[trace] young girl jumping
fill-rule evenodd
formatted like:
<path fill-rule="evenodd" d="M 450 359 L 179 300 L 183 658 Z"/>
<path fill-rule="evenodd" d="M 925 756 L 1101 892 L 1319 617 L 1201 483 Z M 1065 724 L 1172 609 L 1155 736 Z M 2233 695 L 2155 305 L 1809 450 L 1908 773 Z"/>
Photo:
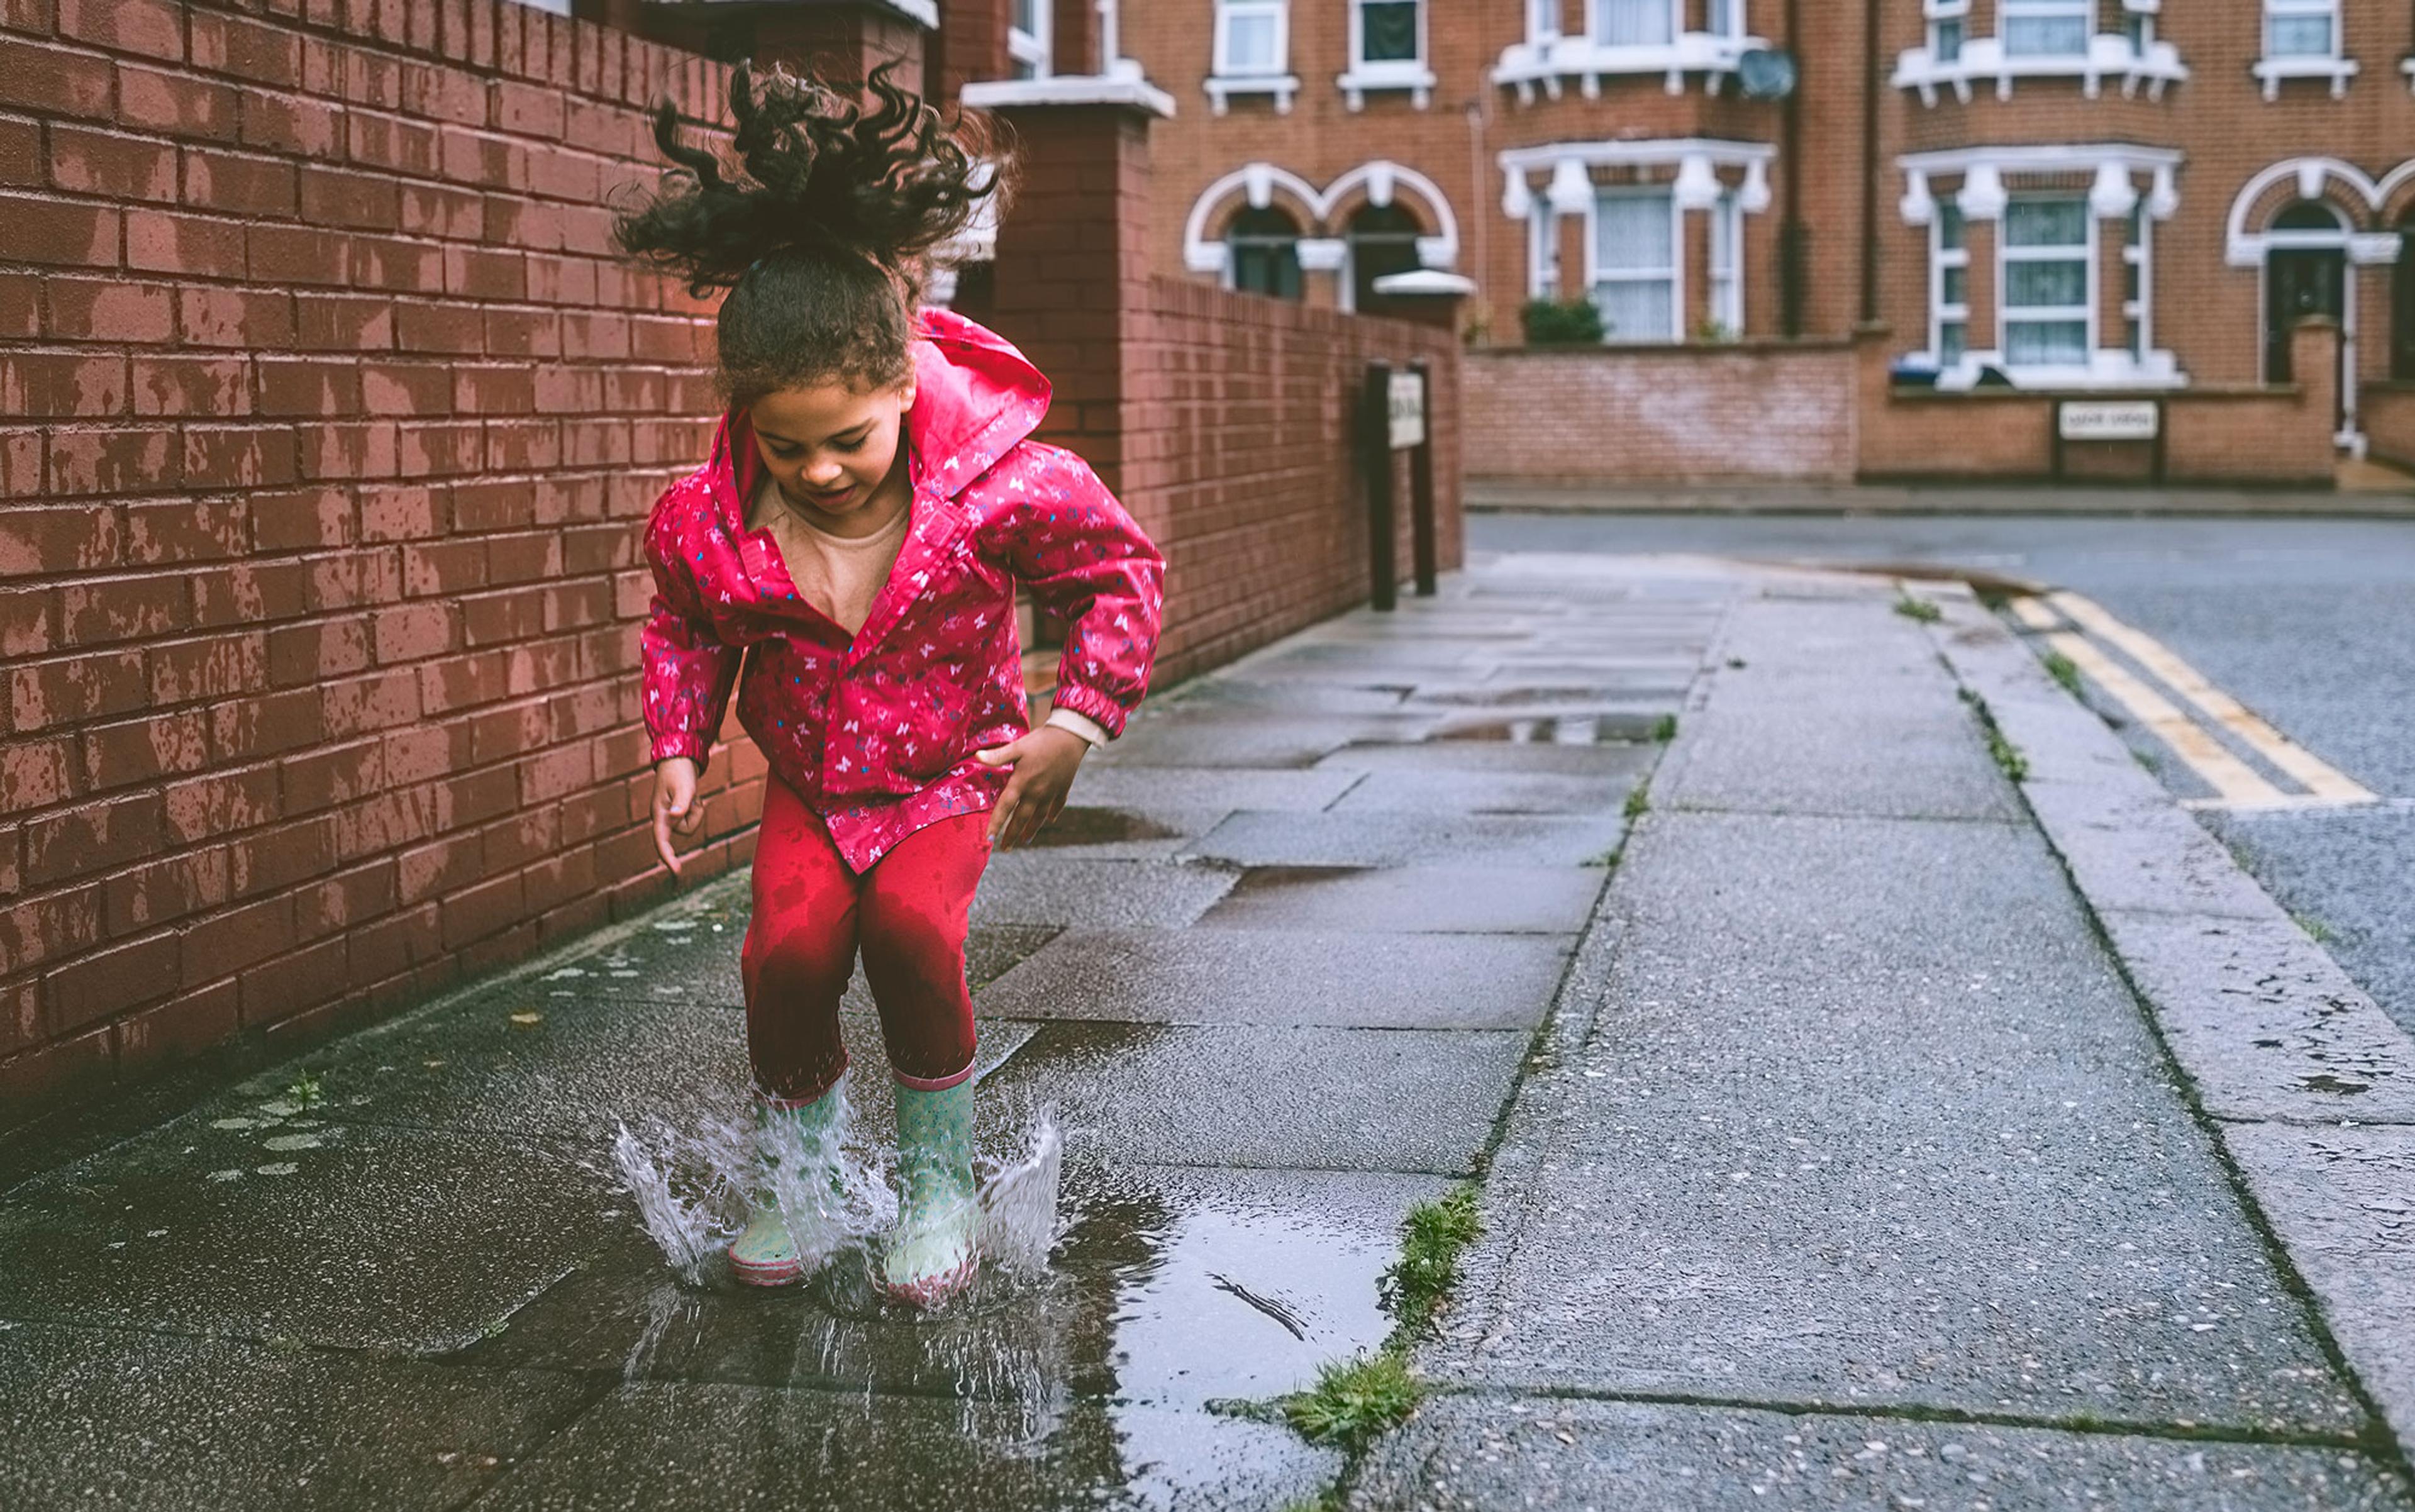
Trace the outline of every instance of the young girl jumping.
<path fill-rule="evenodd" d="M 928 1307 L 967 1285 L 977 1262 L 972 1138 L 974 1024 L 963 956 L 970 901 L 992 847 L 1022 844 L 1058 814 L 1084 755 L 1118 733 L 1147 688 L 1160 625 L 1163 560 L 1128 514 L 1079 458 L 1028 439 L 1048 408 L 1049 384 L 1012 345 L 967 319 L 917 307 L 925 256 L 966 228 L 996 178 L 931 107 L 875 71 L 866 109 L 813 81 L 738 67 L 728 88 L 740 178 L 709 153 L 682 143 L 671 106 L 659 108 L 655 140 L 674 164 L 662 190 L 619 217 L 621 246 L 684 276 L 698 295 L 727 288 L 717 317 L 719 382 L 728 403 L 707 463 L 661 496 L 644 538 L 657 590 L 643 635 L 643 708 L 655 770 L 653 836 L 667 867 L 680 871 L 673 837 L 701 821 L 697 786 L 734 683 L 740 718 L 771 766 L 753 865 L 753 916 L 742 951 L 748 1044 L 767 1150 L 787 1143 L 827 1163 L 846 1057 L 838 1003 L 860 950 L 896 1085 L 901 1219 L 880 1262 L 880 1284 L 896 1298 Z M 1069 626 L 1051 715 L 1033 730 L 1024 692 L 1014 598 L 1017 582 Z M 800 1279 L 806 1257 L 768 1192 L 728 1251 L 739 1280 L 769 1286 Z"/>

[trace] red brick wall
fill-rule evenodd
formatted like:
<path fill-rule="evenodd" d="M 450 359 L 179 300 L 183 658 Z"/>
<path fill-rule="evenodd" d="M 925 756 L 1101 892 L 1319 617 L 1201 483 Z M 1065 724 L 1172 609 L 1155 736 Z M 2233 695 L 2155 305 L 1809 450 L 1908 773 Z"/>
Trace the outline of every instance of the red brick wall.
<path fill-rule="evenodd" d="M 640 816 L 648 785 L 636 699 L 636 621 L 647 600 L 636 526 L 665 481 L 701 454 L 713 411 L 696 305 L 613 257 L 604 192 L 654 172 L 638 106 L 665 87 L 685 102 L 719 98 L 721 72 L 696 58 L 498 0 L 9 1 L 0 54 L 0 1122 L 247 1031 L 293 1044 L 608 918 L 660 883 Z M 742 859 L 762 769 L 745 748 L 716 763 L 706 873 Z"/>
<path fill-rule="evenodd" d="M 1450 331 L 1321 310 L 1168 278 L 1153 278 L 1122 442 L 1128 501 L 1167 553 L 1170 616 L 1160 665 L 1164 682 L 1201 671 L 1367 600 L 1371 591 L 1365 489 L 1357 461 L 1357 410 L 1368 364 L 1427 361 L 1431 374 L 1437 557 L 1443 571 L 1462 564 L 1461 366 L 1458 342 Z M 1403 453 L 1395 465 L 1396 555 L 1404 597 L 1412 568 L 1408 472 Z"/>
<path fill-rule="evenodd" d="M 2415 467 L 2415 383 L 2395 382 L 2366 387 L 2360 396 L 2361 416 L 2369 438 L 2370 452 L 2375 457 L 2404 467 Z"/>
<path fill-rule="evenodd" d="M 1465 362 L 1466 470 L 1476 479 L 1554 482 L 1684 483 L 1742 479 L 1843 482 L 1855 469 L 1852 353 L 1848 344 L 1831 344 L 1470 352 Z"/>

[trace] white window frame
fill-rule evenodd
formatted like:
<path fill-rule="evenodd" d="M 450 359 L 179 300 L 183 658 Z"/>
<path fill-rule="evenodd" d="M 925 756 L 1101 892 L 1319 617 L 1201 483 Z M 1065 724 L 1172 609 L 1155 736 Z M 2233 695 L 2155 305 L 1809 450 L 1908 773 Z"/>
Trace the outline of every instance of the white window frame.
<path fill-rule="evenodd" d="M 1213 44 L 1213 71 L 1216 76 L 1228 81 L 1281 75 L 1289 72 L 1288 0 L 1216 0 L 1215 33 Z M 1237 64 L 1232 56 L 1230 24 L 1236 18 L 1262 18 L 1273 20 L 1275 39 L 1274 57 L 1269 67 L 1247 68 Z"/>
<path fill-rule="evenodd" d="M 1530 207 L 1528 217 L 1528 250 L 1527 285 L 1529 299 L 1558 299 L 1563 297 L 1561 291 L 1559 243 L 1560 239 L 1559 218 L 1547 201 L 1538 199 Z"/>
<path fill-rule="evenodd" d="M 2154 346 L 2152 322 L 2153 302 L 2152 281 L 2152 265 L 2153 218 L 2143 200 L 2131 210 L 2123 250 L 2124 269 L 2136 269 L 2138 290 L 2135 297 L 2125 297 L 2122 307 L 2125 322 L 2136 332 L 2135 337 L 2125 343 L 2135 364 L 2143 365 Z"/>
<path fill-rule="evenodd" d="M 1724 187 L 1709 213 L 1707 260 L 1708 292 L 1707 318 L 1720 329 L 1722 339 L 1740 339 L 1745 333 L 1745 280 L 1744 216 L 1739 190 Z"/>
<path fill-rule="evenodd" d="M 1585 7 L 1586 34 L 1598 48 L 1659 48 L 1673 47 L 1686 31 L 1683 0 L 1582 0 Z M 1613 43 L 1607 37 L 1607 30 L 1602 23 L 1602 7 L 1611 3 L 1635 4 L 1639 8 L 1659 10 L 1665 17 L 1667 37 L 1657 42 L 1636 43 Z"/>
<path fill-rule="evenodd" d="M 1958 63 L 1962 50 L 1970 40 L 1971 0 L 1929 0 L 1925 7 L 1928 53 L 1941 67 Z M 1949 25 L 1958 28 L 1951 57 L 1947 57 L 1943 36 L 1944 28 Z"/>
<path fill-rule="evenodd" d="M 1289 114 L 1300 80 L 1290 68 L 1289 0 L 1216 0 L 1211 44 L 1211 73 L 1203 82 L 1215 115 L 1227 114 L 1232 97 L 1239 95 L 1271 95 L 1277 114 Z M 1276 28 L 1276 59 L 1271 70 L 1238 71 L 1228 45 L 1227 22 L 1236 12 L 1273 17 Z"/>
<path fill-rule="evenodd" d="M 1969 221 L 1950 200 L 1941 202 L 1930 222 L 1930 322 L 1928 355 L 1941 370 L 1960 365 L 1972 351 L 1969 297 L 1970 277 Z M 1949 302 L 1946 293 L 1948 274 L 1954 270 L 1963 273 L 1965 293 L 1961 302 Z M 1962 329 L 1962 351 L 1950 359 L 1946 355 L 1945 329 L 1956 324 Z M 1961 246 L 1949 247 L 1945 243 L 1949 215 L 1961 225 Z"/>
<path fill-rule="evenodd" d="M 2015 324 L 2069 324 L 2078 317 L 2083 323 L 2083 341 L 2076 370 L 2089 367 L 2102 339 L 2099 328 L 2099 227 L 2085 191 L 2015 191 L 1997 223 L 1996 349 L 2008 371 L 2017 368 L 2011 357 L 2010 331 Z M 2069 262 L 2076 257 L 2083 261 L 2083 304 L 2078 306 L 2025 306 L 2018 318 L 2009 303 L 2010 271 L 2016 262 Z M 2076 202 L 2080 207 L 2084 239 L 2077 250 L 2069 244 L 2032 247 L 2014 247 L 2009 229 L 2015 206 L 2042 202 Z M 2036 371 L 2042 365 L 2031 364 L 2028 370 Z M 2062 365 L 2043 365 L 2061 370 Z"/>
<path fill-rule="evenodd" d="M 1670 291 L 1670 330 L 1663 336 L 1642 337 L 1606 328 L 1605 343 L 1671 345 L 1683 342 L 1686 307 L 1684 217 L 1672 185 L 1598 187 L 1585 219 L 1585 298 L 1594 299 L 1597 287 L 1605 282 L 1658 282 L 1665 278 Z M 1664 276 L 1658 269 L 1641 273 L 1625 269 L 1609 272 L 1602 268 L 1599 232 L 1599 202 L 1612 198 L 1658 198 L 1666 201 L 1670 215 L 1670 265 Z M 1605 311 L 1605 327 L 1611 326 Z"/>
<path fill-rule="evenodd" d="M 2023 59 L 2087 57 L 2096 28 L 2096 0 L 1999 0 L 1998 37 L 2003 41 L 2005 57 Z M 2008 43 L 2016 21 L 2079 22 L 2078 47 L 2053 51 L 2015 52 Z"/>
<path fill-rule="evenodd" d="M 1748 34 L 1746 20 L 1748 0 L 1705 0 L 1704 35 L 1727 40 L 1740 41 Z M 1719 25 L 1719 11 L 1726 10 L 1726 25 Z"/>
<path fill-rule="evenodd" d="M 1368 5 L 1400 3 L 1403 0 L 1348 0 L 1348 70 L 1336 79 L 1350 112 L 1362 111 L 1368 92 L 1403 89 L 1411 94 L 1413 109 L 1427 110 L 1437 80 L 1431 67 L 1432 48 L 1430 25 L 1432 0 L 1404 0 L 1416 7 L 1418 46 L 1415 59 L 1370 61 L 1365 58 L 1364 10 Z"/>
<path fill-rule="evenodd" d="M 2261 82 L 2265 101 L 2276 100 L 2282 82 L 2291 79 L 2311 78 L 2329 80 L 2332 98 L 2344 97 L 2350 80 L 2360 71 L 2360 63 L 2345 55 L 2343 8 L 2338 0 L 2263 0 L 2258 19 L 2260 57 L 2251 67 L 2251 73 Z M 2274 22 L 2318 17 L 2329 20 L 2332 44 L 2329 53 L 2274 54 L 2272 50 Z"/>
<path fill-rule="evenodd" d="M 1547 45 L 1558 41 L 1564 35 L 1564 0 L 1526 0 L 1526 37 L 1529 44 Z"/>
<path fill-rule="evenodd" d="M 1012 23 L 1012 10 L 1009 10 L 1008 53 L 1014 66 L 1031 68 L 1028 78 L 1040 79 L 1053 76 L 1053 0 L 1033 0 L 1034 28 L 1028 29 Z"/>

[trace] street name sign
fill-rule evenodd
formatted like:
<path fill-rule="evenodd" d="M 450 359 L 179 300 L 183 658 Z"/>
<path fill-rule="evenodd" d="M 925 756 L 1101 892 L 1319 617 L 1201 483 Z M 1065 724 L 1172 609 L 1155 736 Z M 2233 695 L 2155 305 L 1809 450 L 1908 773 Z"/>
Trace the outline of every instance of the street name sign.
<path fill-rule="evenodd" d="M 2114 401 L 2062 401 L 2058 408 L 2059 435 L 2065 441 L 2102 442 L 2136 442 L 2155 440 L 2160 429 L 2160 407 L 2152 399 Z"/>
<path fill-rule="evenodd" d="M 1425 382 L 1422 375 L 1413 370 L 1394 372 L 1389 375 L 1388 392 L 1388 442 L 1390 449 L 1399 450 L 1420 446 L 1426 442 L 1426 418 L 1424 409 Z"/>

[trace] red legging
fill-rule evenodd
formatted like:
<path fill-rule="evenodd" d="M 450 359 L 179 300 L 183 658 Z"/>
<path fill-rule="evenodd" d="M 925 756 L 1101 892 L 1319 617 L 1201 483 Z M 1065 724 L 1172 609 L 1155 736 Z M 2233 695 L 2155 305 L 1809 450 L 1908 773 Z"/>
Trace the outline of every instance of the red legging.
<path fill-rule="evenodd" d="M 797 1104 L 817 1100 L 835 1083 L 848 1063 L 838 1021 L 839 1006 L 860 947 L 893 1072 L 908 1085 L 932 1089 L 955 1085 L 970 1073 L 976 1037 L 964 956 L 969 906 L 990 852 L 987 812 L 961 814 L 924 827 L 893 846 L 861 876 L 848 869 L 817 814 L 782 781 L 769 779 L 753 869 L 753 914 L 742 952 L 750 1056 L 759 1090 L 775 1103 Z"/>

